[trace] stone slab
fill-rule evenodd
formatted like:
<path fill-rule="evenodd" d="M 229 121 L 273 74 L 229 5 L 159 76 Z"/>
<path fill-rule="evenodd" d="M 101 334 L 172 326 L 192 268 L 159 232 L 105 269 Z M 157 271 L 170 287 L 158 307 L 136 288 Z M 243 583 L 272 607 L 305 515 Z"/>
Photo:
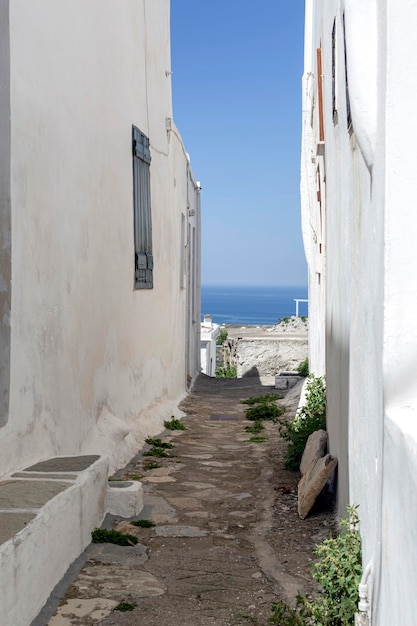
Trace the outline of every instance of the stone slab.
<path fill-rule="evenodd" d="M 25 471 L 52 472 L 77 472 L 85 470 L 98 460 L 101 457 L 97 455 L 82 455 L 84 456 L 64 457 L 57 457 L 46 460 L 26 468 Z"/>
<path fill-rule="evenodd" d="M 219 414 L 215 413 L 210 415 L 210 420 L 213 421 L 237 421 L 239 418 L 239 416 L 235 414 Z"/>
<path fill-rule="evenodd" d="M 337 465 L 337 458 L 327 454 L 326 456 L 316 460 L 309 468 L 301 479 L 298 485 L 298 514 L 302 520 L 307 516 L 325 485 L 335 469 Z"/>
<path fill-rule="evenodd" d="M 21 478 L 30 479 L 34 478 L 35 479 L 39 478 L 44 479 L 46 478 L 51 479 L 66 480 L 70 480 L 74 481 L 79 477 L 75 474 L 66 474 L 62 473 L 56 474 L 48 473 L 48 476 L 45 476 L 45 473 L 27 472 L 18 472 L 11 475 L 12 478 Z"/>
<path fill-rule="evenodd" d="M 155 529 L 155 533 L 157 536 L 168 537 L 186 537 L 190 538 L 197 537 L 203 537 L 208 535 L 207 531 L 194 526 L 178 525 L 173 526 L 160 526 Z"/>
<path fill-rule="evenodd" d="M 79 591 L 81 596 L 86 589 L 89 593 L 92 589 L 100 596 L 123 599 L 127 596 L 134 598 L 142 598 L 162 595 L 166 589 L 162 582 L 148 572 L 122 567 L 106 566 L 108 565 L 99 566 L 88 566 L 83 569 L 73 586 Z"/>
<path fill-rule="evenodd" d="M 325 430 L 321 429 L 314 432 L 310 435 L 307 441 L 302 458 L 300 466 L 300 471 L 302 475 L 304 475 L 313 462 L 325 455 L 327 447 L 328 435 Z"/>
<path fill-rule="evenodd" d="M 90 544 L 88 551 L 89 559 L 102 564 L 113 565 L 124 565 L 125 567 L 134 568 L 146 562 L 148 558 L 146 548 L 143 544 L 137 544 L 134 546 L 121 546 L 110 544 Z M 131 526 L 126 532 L 129 532 L 136 527 Z"/>
<path fill-rule="evenodd" d="M 13 537 L 29 523 L 37 514 L 31 513 L 4 512 L 0 514 L 0 545 Z"/>
<path fill-rule="evenodd" d="M 291 376 L 287 375 L 283 376 L 277 375 L 275 378 L 275 389 L 280 390 L 285 390 L 293 387 L 301 380 L 301 376 Z"/>
<path fill-rule="evenodd" d="M 80 599 L 69 598 L 58 608 L 57 613 L 49 622 L 47 626 L 73 626 L 75 618 L 79 624 L 79 619 L 88 619 L 96 622 L 110 615 L 115 606 L 117 606 L 118 601 L 104 598 Z"/>
<path fill-rule="evenodd" d="M 43 506 L 54 497 L 69 487 L 70 483 L 58 481 L 22 480 L 8 480 L 0 483 L 0 509 L 37 509 Z"/>

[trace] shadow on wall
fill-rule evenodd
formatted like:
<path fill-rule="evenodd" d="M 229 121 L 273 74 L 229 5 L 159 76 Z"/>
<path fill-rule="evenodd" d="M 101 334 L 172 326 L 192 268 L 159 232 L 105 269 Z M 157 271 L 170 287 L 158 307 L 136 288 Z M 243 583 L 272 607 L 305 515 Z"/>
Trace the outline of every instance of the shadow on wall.
<path fill-rule="evenodd" d="M 243 374 L 242 378 L 248 378 L 246 377 L 256 378 L 260 381 L 260 377 L 258 368 L 256 366 L 252 366 L 250 369 Z"/>

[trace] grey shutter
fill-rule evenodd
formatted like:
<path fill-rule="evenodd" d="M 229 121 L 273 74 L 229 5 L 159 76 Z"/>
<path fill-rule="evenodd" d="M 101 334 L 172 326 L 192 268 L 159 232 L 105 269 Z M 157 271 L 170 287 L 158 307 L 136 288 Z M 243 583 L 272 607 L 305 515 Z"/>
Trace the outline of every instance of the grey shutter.
<path fill-rule="evenodd" d="M 153 266 L 152 243 L 151 203 L 150 190 L 150 166 L 151 158 L 149 146 L 149 140 L 138 128 L 133 127 L 132 133 L 133 151 L 133 174 L 134 208 L 134 231 L 135 253 L 135 288 L 153 288 Z"/>

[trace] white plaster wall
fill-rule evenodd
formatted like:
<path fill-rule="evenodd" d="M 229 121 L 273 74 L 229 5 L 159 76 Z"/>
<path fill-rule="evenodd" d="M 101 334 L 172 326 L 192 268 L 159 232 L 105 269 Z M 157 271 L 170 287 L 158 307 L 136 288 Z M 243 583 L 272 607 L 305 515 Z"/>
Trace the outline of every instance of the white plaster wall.
<path fill-rule="evenodd" d="M 177 412 L 177 403 L 185 393 L 187 309 L 190 293 L 180 288 L 181 214 L 187 211 L 187 161 L 181 141 L 166 130 L 166 118 L 172 118 L 170 71 L 169 0 L 119 0 L 115 2 L 72 0 L 15 0 L 10 5 L 12 281 L 10 408 L 7 423 L 0 431 L 0 472 L 4 473 L 50 456 L 94 452 L 108 455 L 113 468 L 127 462 L 145 437 L 160 430 L 163 420 Z M 149 136 L 151 144 L 151 186 L 154 256 L 154 290 L 133 290 L 133 226 L 131 128 L 133 123 Z M 198 330 L 187 344 L 198 344 Z M 191 365 L 190 376 L 197 372 L 196 364 Z"/>
<path fill-rule="evenodd" d="M 370 591 L 372 599 L 372 624 L 384 625 L 401 624 L 411 626 L 415 623 L 417 571 L 415 567 L 417 503 L 416 499 L 417 449 L 415 358 L 417 351 L 417 290 L 415 278 L 416 186 L 414 156 L 417 139 L 417 124 L 414 112 L 416 59 L 413 41 L 417 23 L 417 3 L 401 4 L 392 0 L 377 1 L 335 0 L 330 2 L 308 2 L 306 24 L 306 69 L 313 65 L 315 49 L 321 44 L 323 52 L 327 228 L 326 239 L 326 364 L 330 449 L 339 459 L 339 510 L 341 514 L 347 501 L 359 504 L 364 564 L 371 563 Z M 335 17 L 339 34 L 344 10 L 346 22 L 347 61 L 352 118 L 351 133 L 346 129 L 346 103 L 341 38 L 337 39 L 337 67 L 343 70 L 337 84 L 337 120 L 332 119 L 331 34 Z M 303 158 L 318 139 L 315 126 L 303 134 Z M 316 350 L 320 352 L 320 339 L 310 324 L 309 343 L 316 342 Z M 309 264 L 314 268 L 316 252 L 310 248 Z M 305 184 L 302 188 L 304 207 L 307 207 Z M 315 306 L 310 292 L 309 311 Z"/>

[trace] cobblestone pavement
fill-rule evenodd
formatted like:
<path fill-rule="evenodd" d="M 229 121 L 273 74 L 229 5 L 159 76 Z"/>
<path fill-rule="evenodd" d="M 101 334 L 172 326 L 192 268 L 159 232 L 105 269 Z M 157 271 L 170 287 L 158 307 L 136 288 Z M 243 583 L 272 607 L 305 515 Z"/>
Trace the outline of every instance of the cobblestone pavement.
<path fill-rule="evenodd" d="M 149 528 L 134 527 L 129 520 L 107 519 L 107 525 L 136 536 L 140 543 L 126 547 L 109 544 L 92 544 L 81 559 L 82 569 L 71 583 L 71 573 L 60 587 L 61 602 L 53 617 L 45 612 L 33 623 L 37 626 L 136 625 L 157 626 L 266 625 L 273 602 L 280 598 L 292 600 L 298 591 L 310 590 L 311 585 L 309 571 L 312 546 L 326 536 L 330 522 L 327 515 L 318 513 L 301 522 L 296 514 L 296 490 L 298 475 L 282 470 L 282 459 L 285 447 L 274 424 L 265 422 L 264 441 L 250 442 L 251 435 L 244 428 L 251 423 L 245 419 L 243 399 L 273 392 L 273 387 L 255 377 L 231 380 L 213 379 L 201 376 L 181 407 L 185 413 L 185 431 L 164 431 L 162 440 L 173 444 L 166 458 L 154 459 L 139 453 L 124 470 L 117 473 L 119 478 L 140 478 L 144 487 L 146 505 L 138 518 L 151 520 L 155 525 Z M 296 411 L 300 388 L 291 391 L 281 402 L 286 405 L 289 417 Z M 121 602 L 128 603 L 133 610 L 119 611 Z M 161 466 L 146 470 L 150 460 Z M 49 612 L 54 611 L 54 597 L 49 604 Z"/>

